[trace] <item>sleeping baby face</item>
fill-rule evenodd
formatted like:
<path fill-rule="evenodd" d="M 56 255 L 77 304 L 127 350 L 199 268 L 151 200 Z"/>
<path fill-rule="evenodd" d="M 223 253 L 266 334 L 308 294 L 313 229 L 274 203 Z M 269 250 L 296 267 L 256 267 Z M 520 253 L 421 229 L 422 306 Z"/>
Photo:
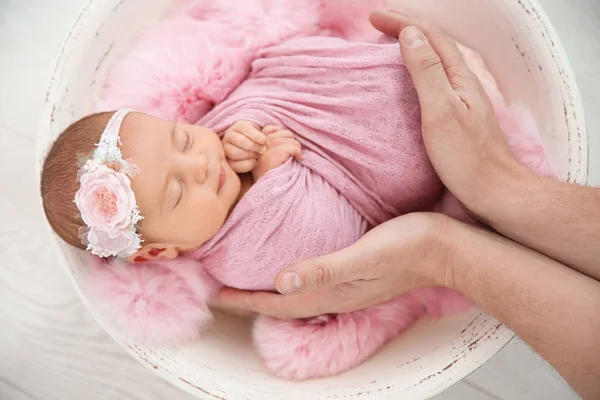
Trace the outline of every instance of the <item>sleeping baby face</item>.
<path fill-rule="evenodd" d="M 139 113 L 132 113 L 124 120 L 121 132 L 123 158 L 132 160 L 139 168 L 139 172 L 132 180 L 132 187 L 143 218 L 141 228 L 143 247 L 132 257 L 139 259 L 172 258 L 181 252 L 192 250 L 200 246 L 216 234 L 240 196 L 240 179 L 227 163 L 221 141 L 217 134 L 207 128 L 166 121 Z"/>

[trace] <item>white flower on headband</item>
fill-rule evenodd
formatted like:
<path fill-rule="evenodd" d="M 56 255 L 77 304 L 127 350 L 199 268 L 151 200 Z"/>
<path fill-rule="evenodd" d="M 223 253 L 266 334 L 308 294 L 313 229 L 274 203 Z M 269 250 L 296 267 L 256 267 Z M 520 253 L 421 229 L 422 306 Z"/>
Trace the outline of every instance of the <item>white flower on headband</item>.
<path fill-rule="evenodd" d="M 137 231 L 136 225 L 141 219 L 129 176 L 135 172 L 135 168 L 122 159 L 121 153 L 118 147 L 120 126 L 124 118 L 131 110 L 118 110 L 113 116 L 107 125 L 101 137 L 100 142 L 91 159 L 87 161 L 80 172 L 80 187 L 75 196 L 74 200 L 81 214 L 81 218 L 87 227 L 83 229 L 80 234 L 83 242 L 91 253 L 101 257 L 115 256 L 120 257 L 128 257 L 141 247 L 141 238 Z"/>

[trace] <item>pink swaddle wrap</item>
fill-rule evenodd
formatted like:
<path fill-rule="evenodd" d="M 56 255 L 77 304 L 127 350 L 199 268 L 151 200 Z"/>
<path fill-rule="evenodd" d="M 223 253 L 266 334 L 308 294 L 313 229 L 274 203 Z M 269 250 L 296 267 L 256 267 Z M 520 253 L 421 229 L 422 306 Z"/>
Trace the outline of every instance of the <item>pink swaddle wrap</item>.
<path fill-rule="evenodd" d="M 218 234 L 186 259 L 137 265 L 129 264 L 97 265 L 92 269 L 89 289 L 96 297 L 98 305 L 131 336 L 160 343 L 196 339 L 201 329 L 209 325 L 211 318 L 207 303 L 223 285 L 250 290 L 274 290 L 274 276 L 289 263 L 326 254 L 346 247 L 362 236 L 370 227 L 407 212 L 434 209 L 464 216 L 454 199 L 445 192 L 429 161 L 422 142 L 418 98 L 400 56 L 397 41 L 361 44 L 333 37 L 295 37 L 256 52 L 248 77 L 238 87 L 221 89 L 228 94 L 196 123 L 221 132 L 239 120 L 250 120 L 260 125 L 277 124 L 292 130 L 304 148 L 302 162 L 291 160 L 262 177 L 239 202 Z M 386 303 L 357 312 L 304 320 L 282 321 L 260 316 L 256 321 L 253 334 L 258 351 L 271 372 L 286 379 L 302 379 L 336 374 L 356 366 L 425 315 L 450 315 L 466 309 L 471 305 L 461 294 L 442 288 L 418 289 Z M 524 164 L 541 173 L 551 171 L 535 125 L 527 112 L 497 104 L 497 112 L 512 149 Z M 140 110 L 159 116 L 176 107 L 161 100 L 154 111 L 151 105 Z M 198 117 L 196 112 L 187 108 L 181 115 Z M 238 68 L 232 59 L 222 64 Z M 104 104 L 120 104 L 108 98 Z M 137 104 L 146 104 L 142 94 Z M 219 78 L 228 76 L 221 70 Z"/>
<path fill-rule="evenodd" d="M 303 147 L 303 160 L 299 163 L 292 160 L 257 182 L 236 206 L 220 233 L 193 254 L 217 280 L 228 286 L 252 290 L 273 290 L 275 275 L 288 264 L 329 253 L 348 246 L 363 235 L 367 226 L 375 226 L 398 215 L 431 207 L 440 197 L 443 187 L 428 159 L 421 138 L 418 99 L 395 44 L 352 43 L 341 39 L 324 37 L 295 38 L 260 52 L 247 79 L 198 123 L 220 132 L 240 120 L 249 120 L 261 126 L 274 123 L 291 129 Z"/>
<path fill-rule="evenodd" d="M 284 267 L 290 263 L 322 255 L 348 246 L 357 240 L 366 232 L 367 223 L 349 202 L 321 177 L 294 161 L 290 160 L 282 166 L 268 173 L 256 183 L 240 201 L 216 236 L 192 254 L 212 277 L 226 286 L 249 290 L 274 290 L 275 275 Z"/>

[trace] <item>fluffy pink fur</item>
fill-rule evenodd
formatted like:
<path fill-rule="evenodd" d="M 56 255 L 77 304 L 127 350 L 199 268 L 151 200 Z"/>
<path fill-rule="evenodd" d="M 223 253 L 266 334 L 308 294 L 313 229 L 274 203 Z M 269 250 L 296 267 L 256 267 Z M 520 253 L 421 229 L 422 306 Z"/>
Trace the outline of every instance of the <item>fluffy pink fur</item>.
<path fill-rule="evenodd" d="M 293 37 L 320 34 L 374 42 L 379 35 L 368 24 L 367 13 L 380 1 L 368 2 L 353 0 L 247 0 L 219 0 L 193 1 L 185 0 L 165 19 L 142 36 L 123 61 L 110 72 L 105 89 L 95 106 L 96 110 L 130 107 L 163 118 L 194 123 L 216 104 L 224 100 L 237 85 L 245 79 L 256 51 Z M 339 373 L 362 362 L 424 315 L 438 317 L 462 312 L 471 305 L 463 296 L 440 287 L 411 292 L 400 298 L 359 312 L 298 321 L 282 321 L 259 317 L 254 327 L 254 338 L 259 352 L 270 371 L 286 379 L 302 379 Z M 93 263 L 87 288 L 98 307 L 134 338 L 159 343 L 170 343 L 197 339 L 201 330 L 208 326 L 212 317 L 206 303 L 220 287 L 194 260 L 179 260 L 174 262 L 141 265 Z M 506 107 L 492 78 L 479 60 L 473 65 L 493 100 L 501 100 L 496 110 L 503 128 L 515 135 L 508 135 L 509 145 L 520 161 L 542 175 L 555 175 L 531 115 L 523 109 Z M 440 209 L 464 220 L 468 217 L 458 202 L 447 192 Z"/>
<path fill-rule="evenodd" d="M 254 339 L 260 354 L 268 368 L 284 379 L 298 380 L 322 376 L 325 371 L 327 375 L 337 374 L 368 359 L 386 343 L 411 326 L 421 317 L 425 315 L 425 306 L 404 300 L 395 300 L 356 313 L 332 315 L 317 318 L 310 321 L 299 320 L 281 321 L 269 318 L 258 318 L 254 328 Z"/>
<path fill-rule="evenodd" d="M 292 380 L 299 380 L 337 374 L 345 371 L 361 363 L 370 357 L 384 345 L 413 325 L 417 320 L 426 315 L 437 317 L 457 314 L 467 310 L 473 305 L 459 293 L 443 288 L 427 288 L 413 291 L 401 297 L 364 310 L 346 314 L 328 315 L 306 320 L 298 320 L 282 321 L 265 317 L 258 318 L 255 324 L 253 335 L 256 346 L 267 367 L 281 378 Z"/>
<path fill-rule="evenodd" d="M 495 111 L 501 128 L 504 133 L 511 151 L 520 163 L 541 176 L 552 178 L 558 178 L 560 172 L 551 157 L 547 146 L 540 137 L 537 125 L 531 113 L 523 106 L 514 105 L 509 107 L 495 107 Z"/>
<path fill-rule="evenodd" d="M 200 268 L 195 260 L 182 259 L 169 262 L 162 262 L 143 264 L 130 264 L 122 262 L 105 263 L 96 257 L 90 256 L 90 272 L 88 289 L 102 313 L 113 318 L 119 326 L 124 326 L 128 335 L 154 343 L 170 344 L 197 338 L 200 331 L 208 326 L 212 319 L 212 314 L 207 305 L 207 300 L 215 295 L 221 286 Z"/>
<path fill-rule="evenodd" d="M 372 38 L 378 36 L 367 20 L 368 12 L 378 5 L 386 2 L 379 0 L 299 0 L 292 2 L 284 0 L 250 0 L 242 2 L 238 0 L 179 0 L 170 14 L 142 36 L 129 52 L 124 60 L 109 72 L 102 96 L 96 99 L 94 106 L 95 111 L 128 107 L 165 119 L 194 123 L 214 105 L 223 100 L 247 75 L 256 51 L 292 37 L 318 34 L 339 36 L 349 38 Z"/>

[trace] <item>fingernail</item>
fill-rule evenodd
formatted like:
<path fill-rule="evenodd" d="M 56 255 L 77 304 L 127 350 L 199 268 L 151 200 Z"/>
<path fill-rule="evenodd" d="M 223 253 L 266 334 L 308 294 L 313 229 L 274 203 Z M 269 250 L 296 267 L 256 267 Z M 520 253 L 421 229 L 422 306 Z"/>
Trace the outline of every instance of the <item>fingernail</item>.
<path fill-rule="evenodd" d="M 300 289 L 301 285 L 301 281 L 299 275 L 294 272 L 286 272 L 282 277 L 280 282 L 281 284 L 281 294 L 289 294 L 295 292 Z"/>
<path fill-rule="evenodd" d="M 405 28 L 402 32 L 402 36 L 403 40 L 407 46 L 412 47 L 417 47 L 426 43 L 426 39 L 423 33 L 419 28 L 412 26 Z"/>
<path fill-rule="evenodd" d="M 260 149 L 259 154 L 262 154 L 266 152 L 267 148 L 268 147 L 264 146 Z"/>

